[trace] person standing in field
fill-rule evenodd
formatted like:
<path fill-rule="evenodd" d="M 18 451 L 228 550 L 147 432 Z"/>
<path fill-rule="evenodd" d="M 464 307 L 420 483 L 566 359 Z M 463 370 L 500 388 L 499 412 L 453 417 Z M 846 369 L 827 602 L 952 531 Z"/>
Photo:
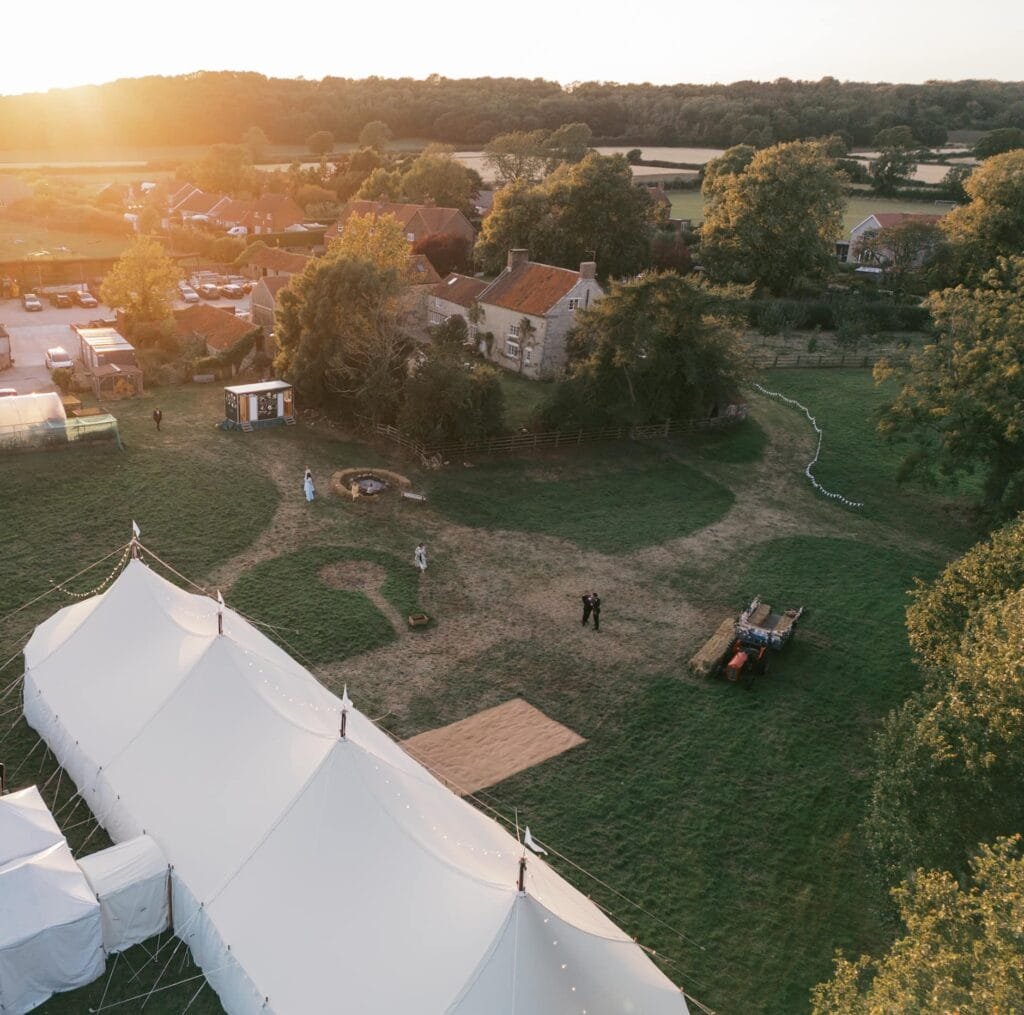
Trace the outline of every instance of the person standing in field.
<path fill-rule="evenodd" d="M 592 597 L 590 593 L 585 593 L 582 597 L 583 609 L 582 626 L 587 626 L 593 609 Z"/>
<path fill-rule="evenodd" d="M 590 593 L 590 600 L 594 623 L 594 630 L 599 632 L 600 626 L 600 619 L 601 601 L 599 595 L 595 592 Z"/>
<path fill-rule="evenodd" d="M 155 424 L 157 431 L 159 432 L 161 428 L 162 416 L 162 412 L 160 408 L 155 408 L 152 414 L 152 418 Z"/>
<path fill-rule="evenodd" d="M 419 543 L 414 552 L 414 565 L 419 569 L 421 573 L 426 571 L 427 563 L 426 548 L 424 543 Z"/>
<path fill-rule="evenodd" d="M 310 469 L 307 467 L 304 474 L 303 487 L 307 502 L 312 502 L 315 495 L 315 489 L 313 477 Z"/>

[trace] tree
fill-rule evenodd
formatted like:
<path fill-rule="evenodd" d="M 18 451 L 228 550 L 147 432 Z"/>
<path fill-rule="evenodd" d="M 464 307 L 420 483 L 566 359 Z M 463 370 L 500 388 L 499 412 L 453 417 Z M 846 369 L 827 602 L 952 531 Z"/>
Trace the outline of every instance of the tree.
<path fill-rule="evenodd" d="M 918 142 L 911 127 L 903 125 L 884 128 L 876 134 L 872 142 L 878 149 L 910 149 L 918 146 Z"/>
<path fill-rule="evenodd" d="M 523 181 L 506 186 L 497 192 L 491 213 L 484 221 L 475 254 L 485 271 L 498 272 L 505 263 L 508 249 L 528 248 L 534 261 L 575 269 L 582 261 L 595 260 L 603 277 L 619 277 L 636 273 L 649 265 L 654 213 L 653 204 L 647 192 L 633 184 L 630 167 L 622 155 L 604 156 L 591 152 L 578 165 L 562 164 L 540 184 L 532 185 Z"/>
<path fill-rule="evenodd" d="M 554 425 L 639 424 L 703 416 L 735 393 L 746 377 L 745 355 L 739 339 L 745 323 L 737 307 L 749 294 L 749 289 L 714 286 L 699 278 L 668 273 L 648 273 L 627 282 L 613 282 L 607 296 L 578 313 L 576 325 L 569 339 L 567 378 L 559 384 L 546 417 Z"/>
<path fill-rule="evenodd" d="M 447 355 L 458 358 L 463 352 L 468 340 L 468 327 L 465 319 L 458 314 L 454 314 L 446 320 L 430 329 L 430 334 L 432 345 L 435 349 L 442 351 Z"/>
<path fill-rule="evenodd" d="M 392 268 L 382 268 L 368 259 L 352 257 L 333 251 L 326 257 L 311 261 L 300 275 L 295 276 L 280 295 L 276 334 L 280 350 L 274 364 L 279 373 L 293 382 L 306 404 L 349 415 L 358 413 L 393 422 L 399 409 L 413 343 L 402 327 L 402 277 Z"/>
<path fill-rule="evenodd" d="M 564 124 L 549 134 L 543 144 L 546 160 L 546 166 L 548 173 L 563 162 L 576 163 L 580 162 L 590 150 L 592 131 L 586 123 Z"/>
<path fill-rule="evenodd" d="M 407 271 L 410 247 L 402 227 L 392 214 L 382 216 L 366 215 L 352 215 L 345 222 L 338 236 L 331 241 L 326 257 L 337 259 L 346 258 L 369 261 L 382 271 L 390 271 L 400 278 L 404 278 Z"/>
<path fill-rule="evenodd" d="M 956 280 L 975 282 L 1002 257 L 1009 257 L 1024 250 L 1024 150 L 1015 150 L 987 158 L 963 184 L 970 202 L 956 208 L 943 217 L 942 224 L 958 266 Z"/>
<path fill-rule="evenodd" d="M 392 137 L 392 132 L 388 125 L 379 119 L 366 123 L 359 134 L 358 143 L 361 148 L 368 148 L 380 151 L 386 148 Z"/>
<path fill-rule="evenodd" d="M 474 440 L 503 433 L 504 427 L 504 395 L 497 371 L 494 367 L 479 363 L 464 364 L 460 349 L 458 355 L 450 354 L 442 348 L 429 351 L 424 360 L 409 377 L 405 385 L 403 406 L 399 415 L 399 427 L 417 439 L 430 443 L 461 440 Z"/>
<path fill-rule="evenodd" d="M 916 160 L 912 154 L 902 149 L 891 148 L 883 150 L 880 154 L 870 165 L 870 173 L 873 189 L 878 195 L 889 196 L 895 194 L 900 184 L 904 182 L 916 167 Z"/>
<path fill-rule="evenodd" d="M 398 170 L 388 170 L 382 167 L 377 167 L 363 181 L 355 195 L 357 199 L 391 202 L 399 201 L 402 196 L 402 176 Z"/>
<path fill-rule="evenodd" d="M 941 183 L 942 188 L 946 197 L 957 204 L 964 203 L 969 200 L 965 187 L 966 182 L 973 172 L 973 167 L 965 165 L 951 167 L 944 176 Z"/>
<path fill-rule="evenodd" d="M 733 165 L 742 166 L 747 154 L 741 149 L 729 150 L 726 165 L 713 165 L 705 175 L 704 192 L 710 196 L 702 228 L 700 260 L 714 280 L 726 282 L 754 283 L 779 295 L 791 290 L 800 279 L 822 276 L 834 263 L 834 244 L 842 229 L 842 216 L 845 203 L 841 181 L 833 160 L 815 143 L 795 142 L 764 149 L 751 156 L 745 167 L 733 170 Z"/>
<path fill-rule="evenodd" d="M 335 139 L 333 133 L 327 130 L 318 130 L 310 135 L 306 140 L 307 146 L 312 153 L 318 155 L 327 155 L 333 151 L 335 143 Z"/>
<path fill-rule="evenodd" d="M 912 446 L 901 467 L 903 477 L 959 476 L 980 471 L 984 479 L 983 500 L 986 508 L 994 517 L 1005 517 L 1024 505 L 1024 344 L 1024 257 L 1001 259 L 997 268 L 986 274 L 979 288 L 956 287 L 932 293 L 926 302 L 933 319 L 936 339 L 911 358 L 909 367 L 899 370 L 881 360 L 874 374 L 879 382 L 895 375 L 902 388 L 882 416 L 878 432 L 894 440 L 907 442 Z"/>
<path fill-rule="evenodd" d="M 160 213 L 156 208 L 151 205 L 147 205 L 139 211 L 138 224 L 139 232 L 145 235 L 150 235 L 158 231 L 161 225 L 162 218 Z"/>
<path fill-rule="evenodd" d="M 973 149 L 973 153 L 977 159 L 982 160 L 1010 151 L 1024 148 L 1024 130 L 1018 127 L 1005 127 L 988 132 L 978 139 Z"/>
<path fill-rule="evenodd" d="M 470 248 L 469 241 L 463 236 L 452 234 L 434 233 L 423 237 L 415 242 L 412 249 L 413 253 L 424 254 L 442 278 L 453 272 L 467 272 L 471 266 Z"/>
<path fill-rule="evenodd" d="M 495 173 L 500 184 L 507 184 L 521 182 L 532 182 L 539 177 L 545 164 L 544 144 L 549 134 L 543 130 L 536 130 L 531 132 L 515 131 L 493 137 L 484 147 L 484 163 Z"/>
<path fill-rule="evenodd" d="M 917 1015 L 923 1011 L 973 1015 L 1024 1010 L 1024 952 L 1021 947 L 1021 928 L 1024 923 L 1024 869 L 1019 836 L 983 846 L 971 865 L 973 883 L 965 889 L 949 873 L 921 870 L 893 892 L 905 932 L 879 960 L 864 956 L 854 963 L 837 956 L 833 980 L 817 986 L 812 993 L 813 1015 Z"/>
<path fill-rule="evenodd" d="M 262 161 L 270 145 L 270 141 L 265 132 L 258 126 L 249 127 L 242 137 L 241 144 L 248 150 L 251 162 L 255 164 Z"/>
<path fill-rule="evenodd" d="M 523 316 L 518 323 L 519 330 L 518 341 L 520 348 L 518 357 L 519 363 L 519 373 L 522 374 L 527 358 L 527 352 L 530 351 L 532 360 L 532 351 L 535 346 L 536 327 L 528 316 Z"/>
<path fill-rule="evenodd" d="M 936 222 L 908 218 L 896 224 L 867 232 L 859 238 L 852 253 L 857 260 L 868 261 L 886 268 L 889 274 L 897 283 L 901 283 L 909 272 L 926 266 L 943 240 L 942 230 Z"/>
<path fill-rule="evenodd" d="M 212 193 L 222 193 L 232 196 L 253 195 L 259 192 L 259 175 L 253 167 L 249 149 L 242 145 L 218 144 L 211 147 L 204 157 L 190 167 L 189 178 L 199 189 Z"/>
<path fill-rule="evenodd" d="M 452 156 L 452 150 L 443 146 L 432 145 L 425 150 L 402 176 L 402 190 L 409 201 L 421 204 L 431 203 L 440 207 L 449 207 L 465 211 L 469 209 L 472 181 L 466 168 Z"/>
<path fill-rule="evenodd" d="M 100 287 L 100 300 L 107 305 L 124 311 L 128 333 L 140 325 L 164 321 L 170 317 L 172 302 L 181 273 L 177 265 L 166 253 L 162 245 L 151 238 L 140 236 L 125 251 L 107 274 Z"/>

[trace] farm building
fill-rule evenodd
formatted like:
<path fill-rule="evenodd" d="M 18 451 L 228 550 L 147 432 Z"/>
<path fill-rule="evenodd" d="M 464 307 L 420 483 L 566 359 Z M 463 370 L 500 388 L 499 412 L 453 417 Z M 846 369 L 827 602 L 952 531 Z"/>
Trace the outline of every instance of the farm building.
<path fill-rule="evenodd" d="M 113 327 L 75 329 L 80 337 L 80 354 L 85 371 L 91 382 L 96 399 L 134 396 L 143 394 L 143 374 L 137 363 L 133 346 Z"/>
<path fill-rule="evenodd" d="M 223 428 L 249 431 L 255 428 L 278 424 L 295 423 L 294 391 L 291 384 L 277 379 L 242 385 L 225 387 L 225 418 Z"/>
<path fill-rule="evenodd" d="M 53 751 L 100 822 L 117 843 L 146 831 L 170 862 L 173 924 L 230 1015 L 316 1015 L 329 1012 L 578 1015 L 581 1011 L 687 1015 L 686 998 L 639 946 L 592 902 L 500 825 L 451 791 L 343 696 L 338 699 L 253 625 L 208 596 L 186 592 L 134 558 L 103 594 L 67 606 L 37 627 L 25 649 L 24 716 Z"/>

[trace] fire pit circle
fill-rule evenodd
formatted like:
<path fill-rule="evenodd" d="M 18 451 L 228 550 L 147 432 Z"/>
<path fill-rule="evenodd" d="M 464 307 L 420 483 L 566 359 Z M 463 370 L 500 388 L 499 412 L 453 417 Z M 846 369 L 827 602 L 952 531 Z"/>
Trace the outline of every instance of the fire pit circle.
<path fill-rule="evenodd" d="M 342 470 L 333 474 L 331 481 L 332 489 L 341 496 L 353 500 L 361 500 L 365 498 L 377 498 L 394 488 L 405 490 L 411 486 L 411 480 L 401 475 L 387 470 L 377 469 L 370 469 L 363 467 Z"/>

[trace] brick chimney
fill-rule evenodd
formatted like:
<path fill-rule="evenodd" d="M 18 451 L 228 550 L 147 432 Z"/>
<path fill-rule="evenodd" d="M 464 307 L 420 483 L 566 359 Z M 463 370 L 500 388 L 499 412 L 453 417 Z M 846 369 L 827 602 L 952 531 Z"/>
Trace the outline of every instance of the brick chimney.
<path fill-rule="evenodd" d="M 580 263 L 579 272 L 581 279 L 594 279 L 596 276 L 596 262 L 592 261 L 586 261 Z"/>
<path fill-rule="evenodd" d="M 507 267 L 509 271 L 513 270 L 516 266 L 528 262 L 529 252 L 527 248 L 513 248 L 508 251 Z"/>

